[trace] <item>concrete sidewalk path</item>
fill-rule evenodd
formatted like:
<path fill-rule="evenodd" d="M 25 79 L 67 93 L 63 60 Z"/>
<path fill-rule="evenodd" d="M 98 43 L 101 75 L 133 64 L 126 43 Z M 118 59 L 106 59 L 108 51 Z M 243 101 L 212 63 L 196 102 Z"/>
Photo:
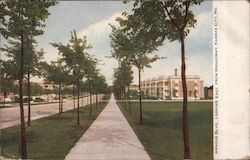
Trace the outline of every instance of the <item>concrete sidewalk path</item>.
<path fill-rule="evenodd" d="M 113 94 L 110 101 L 98 117 L 84 134 L 70 151 L 64 159 L 71 160 L 81 159 L 84 160 L 150 160 L 150 158 L 139 140 L 123 115 L 115 102 Z"/>

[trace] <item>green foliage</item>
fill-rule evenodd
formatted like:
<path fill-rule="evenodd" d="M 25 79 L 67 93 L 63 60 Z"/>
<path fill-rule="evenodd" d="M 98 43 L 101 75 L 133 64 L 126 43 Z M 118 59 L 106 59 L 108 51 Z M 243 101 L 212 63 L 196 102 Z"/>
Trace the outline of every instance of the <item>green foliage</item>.
<path fill-rule="evenodd" d="M 92 86 L 93 86 L 92 88 L 95 94 L 96 93 L 105 93 L 107 86 L 106 80 L 104 76 L 102 75 L 97 75 L 92 81 Z"/>
<path fill-rule="evenodd" d="M 89 55 L 87 58 L 87 60 L 85 62 L 85 67 L 86 65 L 85 70 L 87 80 L 90 80 L 98 76 L 99 72 L 99 69 L 97 69 L 98 60 L 92 56 Z"/>
<path fill-rule="evenodd" d="M 17 1 L 2 1 L 0 4 L 1 11 L 0 16 L 1 25 L 0 32 L 7 39 L 8 45 L 4 45 L 1 49 L 9 59 L 5 61 L 1 60 L 2 71 L 7 74 L 7 80 L 13 82 L 19 78 L 20 73 L 21 63 L 25 64 L 24 65 L 24 73 L 21 74 L 27 74 L 28 72 L 33 75 L 42 75 L 39 71 L 41 67 L 40 63 L 43 58 L 43 50 L 36 52 L 34 44 L 36 44 L 34 37 L 43 34 L 42 27 L 44 27 L 44 23 L 45 19 L 49 16 L 48 8 L 56 3 L 54 0 L 46 1 L 42 1 L 34 0 L 36 1 L 26 0 L 21 0 Z M 24 35 L 23 41 L 24 47 L 23 45 L 24 55 L 23 62 L 21 62 L 21 55 L 20 57 L 21 49 L 21 35 Z"/>
<path fill-rule="evenodd" d="M 31 93 L 31 95 L 35 96 L 38 95 L 45 93 L 47 92 L 45 91 L 47 90 L 43 89 L 43 87 L 36 83 L 31 83 L 30 86 L 32 88 Z M 25 83 L 24 82 L 23 94 L 26 96 L 28 96 L 27 85 L 29 84 Z"/>
<path fill-rule="evenodd" d="M 72 74 L 70 79 L 74 81 L 70 83 L 72 84 L 76 84 L 79 78 L 79 81 L 83 79 L 85 76 L 86 80 L 85 82 L 79 82 L 81 83 L 79 87 L 81 86 L 82 90 L 87 90 L 91 89 L 95 92 L 100 92 L 105 88 L 107 87 L 104 76 L 100 75 L 98 68 L 97 70 L 97 65 L 99 61 L 88 53 L 86 50 L 90 49 L 93 47 L 91 45 L 87 43 L 87 39 L 85 35 L 82 39 L 78 37 L 75 30 L 71 33 L 71 39 L 70 39 L 68 44 L 64 45 L 61 43 L 51 43 L 52 46 L 57 48 L 62 57 L 60 60 L 68 65 L 63 68 L 67 68 Z M 91 88 L 88 87 L 91 86 Z"/>
<path fill-rule="evenodd" d="M 35 41 L 34 37 L 43 34 L 42 28 L 45 26 L 44 23 L 46 19 L 49 15 L 48 8 L 56 4 L 56 0 L 49 0 L 41 1 L 37 0 L 33 1 L 29 0 L 21 0 L 17 1 L 1 1 L 0 6 L 1 11 L 0 14 L 0 20 L 1 24 L 0 29 L 0 33 L 7 39 L 8 45 L 4 45 L 4 47 L 0 49 L 5 52 L 5 53 L 9 60 L 3 61 L 1 59 L 1 64 L 3 72 L 8 74 L 8 80 L 11 80 L 13 82 L 19 78 L 20 73 L 21 63 L 24 64 L 24 68 L 25 70 L 23 74 L 30 72 L 34 75 L 40 75 L 39 69 L 39 63 L 43 57 L 43 51 L 36 52 L 34 48 Z M 23 61 L 21 61 L 21 51 L 23 46 L 24 55 Z M 24 35 L 22 40 L 21 35 Z M 21 44 L 24 44 L 22 47 Z"/>
<path fill-rule="evenodd" d="M 112 29 L 112 32 L 110 36 L 111 40 L 111 46 L 113 49 L 112 53 L 112 57 L 113 57 L 121 61 L 126 61 L 126 62 L 136 66 L 139 70 L 143 70 L 145 66 L 146 67 L 150 67 L 150 64 L 158 59 L 159 59 L 159 57 L 155 55 L 154 56 L 150 56 L 147 54 L 154 52 L 152 51 L 156 50 L 156 46 L 159 45 L 158 42 L 153 43 L 153 40 L 148 39 L 148 36 L 144 31 L 140 32 L 128 32 L 125 27 L 126 27 L 126 22 L 128 23 L 128 21 L 122 21 L 118 17 L 117 20 L 120 24 L 120 27 L 116 27 L 111 25 Z"/>
<path fill-rule="evenodd" d="M 10 60 L 6 61 L 0 60 L 1 72 L 1 74 L 6 73 L 6 75 L 5 79 L 7 79 L 9 81 L 14 83 L 16 79 L 17 80 L 18 78 L 18 73 L 17 66 L 16 66 L 14 61 Z M 1 76 L 3 76 L 2 74 Z"/>
<path fill-rule="evenodd" d="M 149 1 L 137 0 L 134 4 L 133 15 L 128 15 L 128 22 L 135 17 L 139 19 L 140 24 L 150 32 L 149 34 L 153 35 L 153 40 L 158 38 L 163 40 L 167 37 L 169 41 L 173 41 L 177 40 L 180 41 L 180 36 L 186 37 L 190 31 L 190 29 L 195 27 L 196 21 L 193 12 L 189 9 L 193 5 L 198 5 L 204 0 L 172 0 L 162 1 L 158 0 L 154 1 Z M 130 29 L 135 29 L 135 26 L 131 23 L 129 26 Z M 126 14 L 128 13 L 123 13 Z"/>
<path fill-rule="evenodd" d="M 44 23 L 45 19 L 49 16 L 48 8 L 56 3 L 54 0 L 46 1 L 42 1 L 34 0 L 36 1 L 26 0 L 21 0 L 17 1 L 0 1 L 0 8 L 1 9 L 0 16 L 0 20 L 1 24 L 0 28 L 0 32 L 7 40 L 8 44 L 4 45 L 0 50 L 3 51 L 8 58 L 8 60 L 0 60 L 1 66 L 1 72 L 5 73 L 7 74 L 6 81 L 5 90 L 17 92 L 15 91 L 17 90 L 13 88 L 15 85 L 12 85 L 13 87 L 9 87 L 7 83 L 14 83 L 19 77 L 20 73 L 21 63 L 25 64 L 24 65 L 24 74 L 29 72 L 33 75 L 40 75 L 39 68 L 40 68 L 39 64 L 43 57 L 43 51 L 36 52 L 35 49 L 34 44 L 36 44 L 34 37 L 43 34 L 42 27 L 44 27 Z M 20 53 L 21 53 L 21 35 L 23 35 L 23 42 L 24 57 L 22 63 Z"/>
<path fill-rule="evenodd" d="M 68 44 L 64 45 L 61 43 L 51 43 L 52 46 L 57 48 L 62 57 L 61 60 L 67 64 L 67 68 L 72 72 L 75 77 L 79 77 L 79 79 L 82 79 L 83 78 L 85 73 L 90 67 L 87 66 L 86 63 L 90 63 L 88 62 L 88 58 L 91 56 L 86 52 L 86 50 L 91 48 L 91 45 L 87 44 L 87 40 L 85 35 L 83 38 L 83 39 L 77 37 L 76 31 L 73 31 L 71 34 L 71 38 Z"/>
<path fill-rule="evenodd" d="M 44 74 L 46 84 L 47 83 L 61 84 L 67 84 L 67 83 L 70 79 L 69 72 L 70 71 L 65 69 L 66 67 L 67 66 L 63 65 L 61 61 L 59 61 L 53 62 L 52 60 L 51 65 L 47 65 L 45 66 L 46 68 L 46 72 Z"/>
<path fill-rule="evenodd" d="M 8 71 L 7 73 L 5 72 L 6 71 L 0 68 L 0 91 L 2 92 L 6 92 L 7 96 L 10 92 L 17 93 L 18 93 L 18 86 L 15 80 L 10 77 L 12 76 L 9 70 Z M 5 73 L 6 75 L 3 74 Z"/>
<path fill-rule="evenodd" d="M 5 38 L 12 38 L 17 40 L 19 39 L 20 41 L 20 35 L 22 34 L 27 36 L 35 36 L 43 34 L 43 32 L 41 28 L 45 26 L 44 22 L 49 15 L 48 8 L 56 4 L 56 0 L 46 0 L 42 1 L 38 0 L 19 0 L 17 1 L 4 1 L 0 4 L 1 12 L 0 16 L 2 24 L 0 30 L 0 31 Z"/>
<path fill-rule="evenodd" d="M 44 57 L 44 52 L 42 48 L 40 51 L 35 51 L 35 49 L 33 43 L 36 43 L 35 40 L 25 39 L 24 52 L 25 57 L 24 60 L 24 74 L 28 74 L 28 73 L 34 76 L 39 75 L 37 76 L 41 76 L 42 75 L 41 71 L 42 65 L 44 62 L 42 61 Z M 18 79 L 19 74 L 20 76 L 19 70 L 16 69 L 19 68 L 20 68 L 20 57 L 21 47 L 20 42 L 16 42 L 12 41 L 9 40 L 9 45 L 4 45 L 4 47 L 0 49 L 3 51 L 8 58 L 8 60 L 4 61 L 3 62 L 4 70 L 5 72 L 9 72 L 13 80 L 14 79 Z"/>
<path fill-rule="evenodd" d="M 125 88 L 131 84 L 133 80 L 133 75 L 132 66 L 128 63 L 124 61 L 121 61 L 119 64 L 118 68 L 114 69 L 114 78 L 115 78 L 113 82 L 114 90 L 116 96 L 120 97 L 121 93 L 125 90 Z"/>

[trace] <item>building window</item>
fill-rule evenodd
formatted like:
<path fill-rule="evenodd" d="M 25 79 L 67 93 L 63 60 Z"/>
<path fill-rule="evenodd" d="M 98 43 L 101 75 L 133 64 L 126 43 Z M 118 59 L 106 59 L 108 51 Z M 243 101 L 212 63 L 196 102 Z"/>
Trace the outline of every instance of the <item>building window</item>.
<path fill-rule="evenodd" d="M 189 91 L 189 97 L 193 96 L 192 95 L 192 91 Z"/>

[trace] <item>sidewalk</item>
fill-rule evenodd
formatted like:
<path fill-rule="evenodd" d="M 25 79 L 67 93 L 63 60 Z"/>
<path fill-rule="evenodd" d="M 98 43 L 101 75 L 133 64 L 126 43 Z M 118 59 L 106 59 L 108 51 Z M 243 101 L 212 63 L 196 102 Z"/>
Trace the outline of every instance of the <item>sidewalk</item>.
<path fill-rule="evenodd" d="M 65 158 L 69 160 L 75 159 L 92 160 L 150 160 L 150 158 L 139 140 L 123 115 L 116 104 L 112 94 L 110 101 L 99 116 L 85 133 L 70 151 Z"/>

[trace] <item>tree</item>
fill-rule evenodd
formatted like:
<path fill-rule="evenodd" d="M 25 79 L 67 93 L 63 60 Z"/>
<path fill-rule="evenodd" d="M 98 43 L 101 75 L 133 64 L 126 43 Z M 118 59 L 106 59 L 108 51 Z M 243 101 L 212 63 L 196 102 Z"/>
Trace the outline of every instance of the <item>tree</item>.
<path fill-rule="evenodd" d="M 153 55 L 153 51 L 157 50 L 157 46 L 162 45 L 163 38 L 158 38 L 156 39 L 149 34 L 149 30 L 146 29 L 142 27 L 142 22 L 141 24 L 137 17 L 135 18 L 129 19 L 131 16 L 126 13 L 122 13 L 124 17 L 119 17 L 115 20 L 119 21 L 120 27 L 116 27 L 111 25 L 112 29 L 112 32 L 110 36 L 111 40 L 111 45 L 113 49 L 112 56 L 113 57 L 119 60 L 125 61 L 133 65 L 138 69 L 139 84 L 140 114 L 140 124 L 143 124 L 142 113 L 142 104 L 141 81 L 141 70 L 142 72 L 145 67 L 151 67 L 150 64 L 159 59 L 160 59 L 157 55 L 149 56 L 149 54 Z M 131 24 L 132 24 L 137 27 L 131 27 Z M 148 37 L 151 36 L 150 38 Z"/>
<path fill-rule="evenodd" d="M 129 111 L 131 114 L 131 110 L 130 95 L 130 89 L 129 87 L 133 80 L 133 75 L 132 66 L 128 63 L 125 61 L 121 61 L 120 63 L 119 61 L 119 64 L 118 68 L 113 71 L 115 71 L 114 76 L 116 82 L 118 82 L 118 86 L 119 84 L 121 89 L 124 93 L 122 94 L 125 95 L 125 98 L 129 97 L 129 107 L 130 105 Z M 127 93 L 125 93 L 126 87 L 127 89 Z M 125 104 L 125 108 L 126 110 L 126 106 Z M 126 99 L 124 100 L 126 101 Z M 126 102 L 124 103 L 126 104 Z"/>
<path fill-rule="evenodd" d="M 32 87 L 31 93 L 32 91 L 32 95 L 40 95 L 42 93 L 51 92 L 53 91 L 48 91 L 48 89 L 44 89 L 43 87 L 36 83 L 30 83 L 31 89 Z M 24 87 L 24 88 L 23 92 L 24 96 L 28 96 L 28 87 Z"/>
<path fill-rule="evenodd" d="M 57 61 L 52 61 L 51 64 L 46 66 L 46 72 L 44 74 L 46 84 L 47 83 L 52 83 L 56 85 L 58 85 L 58 89 L 59 109 L 59 116 L 63 111 L 63 102 L 61 96 L 62 85 L 64 85 L 68 84 L 69 76 L 69 70 L 64 69 L 67 67 L 63 64 L 63 62 L 59 60 Z"/>
<path fill-rule="evenodd" d="M 98 60 L 92 56 L 88 56 L 86 63 L 85 61 L 86 68 L 85 66 L 85 71 L 87 80 L 86 81 L 88 85 L 88 89 L 90 96 L 90 114 L 89 114 L 91 117 L 92 113 L 92 103 L 93 105 L 92 97 L 92 93 L 94 88 L 93 85 L 94 80 L 98 77 L 99 71 L 97 68 Z"/>
<path fill-rule="evenodd" d="M 92 81 L 92 85 L 93 93 L 95 93 L 96 97 L 96 110 L 97 112 L 98 105 L 99 101 L 98 103 L 98 94 L 103 93 L 104 93 L 106 88 L 107 88 L 107 85 L 105 77 L 99 73 L 100 74 L 96 75 Z"/>
<path fill-rule="evenodd" d="M 68 75 L 71 76 L 68 78 L 70 78 L 69 80 L 69 84 L 73 85 L 72 86 L 72 90 L 73 104 L 73 109 L 75 109 L 75 88 L 77 81 L 77 77 L 73 74 Z"/>
<path fill-rule="evenodd" d="M 187 96 L 187 87 L 186 78 L 185 47 L 185 40 L 191 28 L 194 28 L 196 21 L 193 12 L 189 9 L 193 5 L 199 5 L 203 0 L 169 0 L 163 1 L 159 0 L 155 1 L 150 1 L 136 0 L 134 4 L 133 15 L 130 15 L 129 19 L 138 18 L 145 29 L 150 30 L 150 34 L 154 37 L 148 37 L 151 38 L 158 38 L 163 39 L 167 38 L 170 42 L 175 41 L 180 42 L 181 46 L 181 72 L 183 95 L 183 129 L 184 151 L 184 159 L 189 159 L 191 158 L 189 142 L 189 130 L 188 119 Z M 135 25 L 131 23 L 130 25 L 133 29 Z"/>
<path fill-rule="evenodd" d="M 116 100 L 117 99 L 121 99 L 122 97 L 122 91 L 124 90 L 124 86 L 122 81 L 121 81 L 118 77 L 114 79 L 113 84 L 113 91 L 115 95 Z M 117 69 L 114 69 L 115 73 L 113 74 L 115 75 L 117 71 L 115 70 Z"/>
<path fill-rule="evenodd" d="M 39 75 L 37 76 L 41 75 L 40 70 L 41 67 L 40 66 L 41 61 L 43 58 L 44 53 L 42 49 L 38 52 L 35 52 L 35 49 L 33 43 L 37 43 L 36 42 L 33 38 L 27 38 L 25 39 L 25 43 L 26 45 L 24 47 L 25 52 L 24 67 L 24 74 L 28 75 L 27 76 L 27 83 L 28 109 L 28 119 L 27 123 L 29 127 L 30 126 L 31 118 L 30 100 L 31 95 L 30 78 L 31 74 L 33 76 Z M 9 40 L 9 47 L 8 45 L 4 45 L 4 47 L 0 49 L 5 52 L 7 57 L 10 58 L 7 62 L 11 63 L 13 66 L 18 67 L 20 66 L 20 58 L 19 54 L 21 50 L 21 46 L 20 42 L 17 42 Z M 13 79 L 18 79 L 18 75 L 20 74 L 16 68 L 13 68 L 12 71 L 14 72 L 11 72 Z"/>
<path fill-rule="evenodd" d="M 1 26 L 0 31 L 2 35 L 10 41 L 15 41 L 20 42 L 21 48 L 20 52 L 19 83 L 20 114 L 21 126 L 21 143 L 22 147 L 21 148 L 22 158 L 27 159 L 28 157 L 27 152 L 26 141 L 25 128 L 25 124 L 23 104 L 23 96 L 22 91 L 23 85 L 24 65 L 25 49 L 25 45 L 26 38 L 30 36 L 34 37 L 43 33 L 41 29 L 45 25 L 43 23 L 49 15 L 48 8 L 53 5 L 55 5 L 55 0 L 47 1 L 43 1 L 35 0 L 37 1 L 25 0 L 20 0 L 18 1 L 2 1 L 0 4 L 1 12 L 0 16 L 1 20 Z"/>
<path fill-rule="evenodd" d="M 7 94 L 7 96 L 9 92 L 12 92 L 16 94 L 18 93 L 18 85 L 16 84 L 17 80 L 17 79 L 15 76 L 14 77 L 16 69 L 14 64 L 13 66 L 10 60 L 6 61 L 0 60 L 0 69 L 1 89 L 0 89 L 4 96 L 4 94 Z"/>
<path fill-rule="evenodd" d="M 41 65 L 41 61 L 43 58 L 44 53 L 42 49 L 40 51 L 36 52 L 35 53 L 34 48 L 31 42 L 30 45 L 30 53 L 25 60 L 28 62 L 26 63 L 25 64 L 25 71 L 27 75 L 27 84 L 28 102 L 28 123 L 27 121 L 28 126 L 30 126 L 31 120 L 31 111 L 30 107 L 31 91 L 30 76 L 41 76 L 42 73 L 40 71 Z"/>
<path fill-rule="evenodd" d="M 18 93 L 18 88 L 16 91 L 16 87 L 15 82 L 17 82 L 18 78 L 18 73 L 16 69 L 17 66 L 13 63 L 13 60 L 8 60 L 6 61 L 0 60 L 0 68 L 1 84 L 1 92 L 11 92 Z M 5 73 L 5 77 L 4 75 Z"/>
<path fill-rule="evenodd" d="M 77 124 L 79 127 L 80 123 L 80 115 L 79 117 L 80 112 L 79 108 L 80 88 L 80 82 L 83 78 L 86 71 L 89 67 L 90 66 L 86 66 L 86 63 L 88 63 L 88 59 L 89 55 L 86 51 L 88 49 L 92 48 L 92 46 L 88 44 L 87 45 L 87 40 L 85 35 L 82 39 L 77 37 L 77 35 L 75 29 L 72 33 L 71 31 L 71 39 L 70 39 L 68 44 L 66 45 L 61 44 L 63 43 L 51 43 L 52 46 L 57 48 L 62 57 L 61 60 L 67 64 L 67 67 L 73 75 L 75 77 L 77 77 L 77 98 Z"/>

